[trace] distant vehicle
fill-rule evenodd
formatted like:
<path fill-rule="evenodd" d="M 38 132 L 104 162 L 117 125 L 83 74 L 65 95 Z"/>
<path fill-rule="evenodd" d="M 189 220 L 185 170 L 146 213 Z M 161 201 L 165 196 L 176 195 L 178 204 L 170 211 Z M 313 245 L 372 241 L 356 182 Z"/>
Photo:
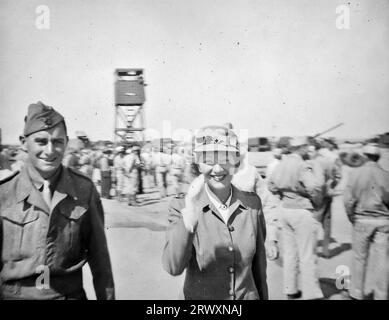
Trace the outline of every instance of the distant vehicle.
<path fill-rule="evenodd" d="M 285 148 L 289 147 L 290 143 L 290 141 L 292 138 L 293 137 L 286 136 L 282 136 L 278 141 L 276 145 L 278 149 L 279 148 Z"/>
<path fill-rule="evenodd" d="M 378 142 L 381 147 L 385 147 L 388 148 L 389 146 L 389 132 L 388 132 L 386 133 L 385 133 L 381 135 L 380 134 L 379 140 Z"/>
<path fill-rule="evenodd" d="M 270 151 L 271 149 L 271 144 L 268 138 L 264 137 L 254 137 L 248 139 L 248 151 L 251 152 L 258 152 Z"/>

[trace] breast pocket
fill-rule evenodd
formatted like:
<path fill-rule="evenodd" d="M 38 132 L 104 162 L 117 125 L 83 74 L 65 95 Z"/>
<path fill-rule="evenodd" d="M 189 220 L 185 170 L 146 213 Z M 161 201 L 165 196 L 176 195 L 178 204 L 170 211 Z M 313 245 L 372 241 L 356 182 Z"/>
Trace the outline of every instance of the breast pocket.
<path fill-rule="evenodd" d="M 59 235 L 62 239 L 63 243 L 65 243 L 70 247 L 67 249 L 73 249 L 78 248 L 81 242 L 82 234 L 82 228 L 83 222 L 85 218 L 88 207 L 84 205 L 80 205 L 72 203 L 68 203 L 61 206 L 59 210 L 60 215 L 59 216 L 60 221 L 59 225 L 61 230 L 58 230 L 62 233 Z"/>
<path fill-rule="evenodd" d="M 39 212 L 33 209 L 33 207 L 23 208 L 23 203 L 6 209 L 2 212 L 3 224 L 3 257 L 7 260 L 11 260 L 16 261 L 32 255 L 35 251 L 39 235 L 37 228 L 37 221 L 39 217 Z"/>

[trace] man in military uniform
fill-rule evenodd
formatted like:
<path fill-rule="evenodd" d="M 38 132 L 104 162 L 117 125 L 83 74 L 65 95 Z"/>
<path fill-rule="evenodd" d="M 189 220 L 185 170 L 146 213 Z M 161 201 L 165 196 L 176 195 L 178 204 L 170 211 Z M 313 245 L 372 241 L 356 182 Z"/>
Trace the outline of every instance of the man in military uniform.
<path fill-rule="evenodd" d="M 282 227 L 283 253 L 284 291 L 289 299 L 320 299 L 324 297 L 316 274 L 317 264 L 316 250 L 318 234 L 321 228 L 317 215 L 316 209 L 321 207 L 323 202 L 325 181 L 322 169 L 314 163 L 308 163 L 307 159 L 308 137 L 297 137 L 291 140 L 289 149 L 291 154 L 284 156 L 273 172 L 268 181 L 268 187 L 271 192 L 279 196 L 281 200 L 280 217 Z"/>
<path fill-rule="evenodd" d="M 332 214 L 331 210 L 333 197 L 340 195 L 340 191 L 336 191 L 336 187 L 341 179 L 341 168 L 340 164 L 337 160 L 337 156 L 335 152 L 326 147 L 331 145 L 330 142 L 325 141 L 321 143 L 317 142 L 310 146 L 310 153 L 309 151 L 310 161 L 313 162 L 321 168 L 323 172 L 325 181 L 325 194 L 323 198 L 322 206 L 316 210 L 320 213 L 320 221 L 322 224 L 324 233 L 322 243 L 322 252 L 321 256 L 324 258 L 331 258 L 330 252 L 331 232 L 331 220 Z"/>
<path fill-rule="evenodd" d="M 366 158 L 366 162 L 361 166 L 350 172 L 344 194 L 344 202 L 347 214 L 353 226 L 352 237 L 352 242 L 351 287 L 349 293 L 350 298 L 360 300 L 371 297 L 377 300 L 388 300 L 389 285 L 389 274 L 388 270 L 389 262 L 389 172 L 385 171 L 378 163 L 381 155 L 380 149 L 375 144 L 368 144 L 362 149 L 363 153 Z M 370 256 L 374 262 L 370 267 L 368 262 Z"/>
<path fill-rule="evenodd" d="M 24 128 L 23 145 L 29 156 L 23 169 L 0 183 L 0 231 L 2 235 L 0 268 L 1 298 L 6 299 L 87 299 L 83 287 L 82 268 L 85 263 L 89 264 L 93 277 L 93 281 L 97 299 L 114 299 L 114 286 L 110 260 L 104 228 L 104 213 L 99 196 L 91 180 L 81 174 L 61 165 L 68 140 L 64 118 L 51 107 L 39 102 L 29 106 Z"/>

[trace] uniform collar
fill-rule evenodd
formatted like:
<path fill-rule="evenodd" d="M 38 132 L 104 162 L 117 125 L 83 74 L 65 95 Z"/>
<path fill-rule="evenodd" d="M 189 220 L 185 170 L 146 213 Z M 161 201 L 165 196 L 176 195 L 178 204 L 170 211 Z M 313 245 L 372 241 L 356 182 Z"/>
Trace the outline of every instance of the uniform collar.
<path fill-rule="evenodd" d="M 18 202 L 22 201 L 29 197 L 29 202 L 36 202 L 36 193 L 43 184 L 44 180 L 28 161 L 27 161 L 20 174 L 20 178 L 17 184 L 16 191 L 16 198 Z M 62 194 L 68 195 L 74 198 L 76 198 L 73 179 L 69 173 L 69 169 L 65 167 L 61 167 L 53 178 L 54 179 L 53 183 L 57 182 L 54 190 Z"/>
<path fill-rule="evenodd" d="M 204 188 L 200 196 L 199 201 L 199 205 L 203 212 L 205 212 L 209 210 L 210 209 L 215 212 L 219 211 L 216 208 L 213 204 Z M 232 206 L 235 202 L 239 203 L 237 207 L 242 207 L 243 209 L 247 209 L 247 207 L 239 198 L 239 194 L 238 196 L 239 191 L 236 187 L 231 184 L 231 199 L 230 206 Z"/>
<path fill-rule="evenodd" d="M 225 206 L 228 207 L 230 207 L 232 196 L 232 186 L 230 189 L 230 194 L 224 205 L 209 187 L 208 184 L 205 184 L 205 192 L 206 192 L 209 199 L 215 207 L 220 209 L 221 208 Z"/>
<path fill-rule="evenodd" d="M 33 185 L 39 190 L 42 186 L 43 185 L 45 180 L 38 172 L 28 160 L 26 163 L 26 168 L 28 172 L 28 176 L 29 176 Z M 48 180 L 53 189 L 54 190 L 57 183 L 61 174 L 62 168 L 62 166 L 60 166 L 52 177 L 51 176 Z"/>

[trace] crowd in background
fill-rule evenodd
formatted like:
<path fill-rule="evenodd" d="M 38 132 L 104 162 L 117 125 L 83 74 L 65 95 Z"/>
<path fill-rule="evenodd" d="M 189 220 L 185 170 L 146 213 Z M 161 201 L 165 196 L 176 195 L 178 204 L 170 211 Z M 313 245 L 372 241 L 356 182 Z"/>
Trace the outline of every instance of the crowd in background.
<path fill-rule="evenodd" d="M 184 147 L 164 147 L 160 148 L 148 146 L 142 147 L 135 145 L 130 147 L 121 146 L 96 149 L 88 148 L 69 148 L 63 160 L 64 165 L 82 173 L 91 179 L 95 184 L 102 198 L 109 199 L 115 198 L 120 201 L 127 201 L 129 205 L 136 205 L 140 202 L 136 195 L 146 193 L 145 189 L 158 188 L 161 199 L 168 195 L 168 185 L 172 184 L 173 194 L 177 195 L 184 191 L 183 186 L 192 180 L 193 175 L 190 163 L 190 155 Z M 5 149 L 1 154 L 1 176 L 5 177 L 13 172 L 21 170 L 26 155 L 21 147 L 16 150 Z"/>

